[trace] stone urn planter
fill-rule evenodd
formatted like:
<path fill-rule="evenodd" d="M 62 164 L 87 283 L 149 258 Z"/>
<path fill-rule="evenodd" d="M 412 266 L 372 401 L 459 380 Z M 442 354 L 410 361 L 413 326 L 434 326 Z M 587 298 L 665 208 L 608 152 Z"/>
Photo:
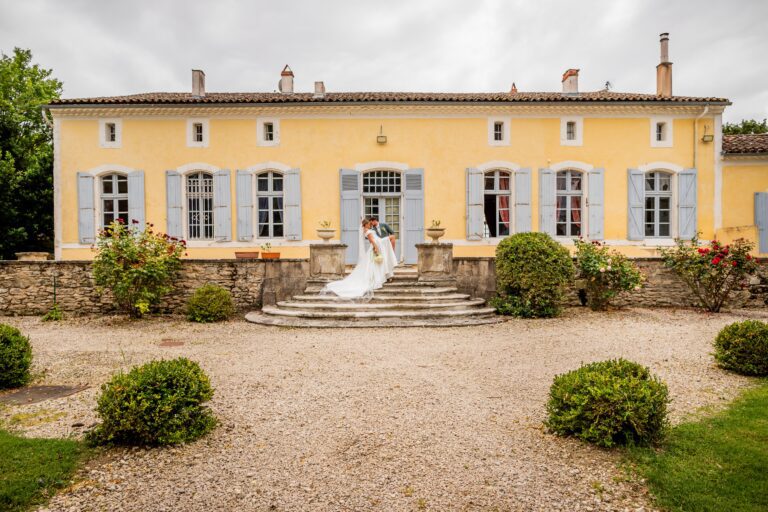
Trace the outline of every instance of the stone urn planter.
<path fill-rule="evenodd" d="M 334 238 L 336 230 L 331 228 L 318 228 L 316 231 L 319 238 L 323 240 L 323 243 L 329 243 L 330 240 Z"/>
<path fill-rule="evenodd" d="M 259 251 L 236 251 L 235 254 L 236 259 L 258 259 L 260 254 Z"/>
<path fill-rule="evenodd" d="M 432 243 L 439 243 L 439 239 L 445 234 L 445 228 L 437 227 L 431 227 L 426 230 L 427 235 L 432 239 Z"/>

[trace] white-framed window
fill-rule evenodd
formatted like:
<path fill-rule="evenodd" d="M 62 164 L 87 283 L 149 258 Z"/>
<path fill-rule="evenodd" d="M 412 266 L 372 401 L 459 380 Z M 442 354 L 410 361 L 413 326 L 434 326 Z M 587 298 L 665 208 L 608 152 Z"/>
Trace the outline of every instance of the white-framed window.
<path fill-rule="evenodd" d="M 256 174 L 257 224 L 257 238 L 284 238 L 284 178 L 282 173 L 270 170 Z"/>
<path fill-rule="evenodd" d="M 583 117 L 563 117 L 560 121 L 560 139 L 561 145 L 570 146 L 583 146 Z"/>
<path fill-rule="evenodd" d="M 585 172 L 569 169 L 556 172 L 556 183 L 555 234 L 559 237 L 578 237 L 584 234 L 584 198 Z"/>
<path fill-rule="evenodd" d="M 104 229 L 117 219 L 122 219 L 123 223 L 128 223 L 128 217 L 129 213 L 128 204 L 128 179 L 126 175 L 118 173 L 103 174 L 99 179 L 99 201 L 100 213 L 99 217 L 100 227 Z"/>
<path fill-rule="evenodd" d="M 210 135 L 209 130 L 209 119 L 187 119 L 187 147 L 208 147 Z"/>
<path fill-rule="evenodd" d="M 279 119 L 273 118 L 257 118 L 257 145 L 262 146 L 277 146 L 280 142 L 280 128 Z"/>
<path fill-rule="evenodd" d="M 187 174 L 185 178 L 186 184 L 186 196 L 187 240 L 214 240 L 213 189 L 213 174 L 206 172 L 200 171 Z"/>
<path fill-rule="evenodd" d="M 492 146 L 506 146 L 510 145 L 510 118 L 506 117 L 494 117 L 488 119 L 488 144 Z"/>
<path fill-rule="evenodd" d="M 673 146 L 673 119 L 670 117 L 663 117 L 657 116 L 650 118 L 650 143 L 651 147 L 661 147 L 665 148 Z"/>
<path fill-rule="evenodd" d="M 644 233 L 647 238 L 667 238 L 672 237 L 673 189 L 673 175 L 669 173 L 660 171 L 653 171 L 645 173 L 644 186 L 645 196 L 644 219 Z"/>
<path fill-rule="evenodd" d="M 503 170 L 494 170 L 484 173 L 484 217 L 483 238 L 490 238 L 505 237 L 511 235 L 511 207 L 512 201 L 511 190 L 512 176 L 510 172 Z"/>
<path fill-rule="evenodd" d="M 122 130 L 122 119 L 99 119 L 99 143 L 101 148 L 121 148 Z"/>

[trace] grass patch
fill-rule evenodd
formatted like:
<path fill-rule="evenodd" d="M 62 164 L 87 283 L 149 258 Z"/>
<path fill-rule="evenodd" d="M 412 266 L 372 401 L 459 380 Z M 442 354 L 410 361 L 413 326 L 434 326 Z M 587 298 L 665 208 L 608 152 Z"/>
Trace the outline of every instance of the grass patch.
<path fill-rule="evenodd" d="M 661 449 L 639 448 L 628 450 L 630 462 L 646 480 L 659 505 L 673 511 L 716 511 L 745 512 L 768 510 L 768 407 L 768 382 L 747 391 L 725 410 L 710 417 L 682 424 L 673 428 Z"/>
<path fill-rule="evenodd" d="M 36 439 L 20 437 L 0 429 L 0 510 L 11 512 L 25 511 L 34 505 L 42 503 L 52 496 L 56 490 L 68 484 L 78 465 L 87 456 L 88 451 L 82 443 L 75 440 L 53 439 Z"/>

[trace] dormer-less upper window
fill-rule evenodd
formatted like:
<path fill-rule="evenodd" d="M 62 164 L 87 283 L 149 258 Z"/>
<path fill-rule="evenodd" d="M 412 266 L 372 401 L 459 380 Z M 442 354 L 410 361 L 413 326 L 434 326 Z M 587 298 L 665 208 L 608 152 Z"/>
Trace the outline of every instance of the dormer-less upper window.
<path fill-rule="evenodd" d="M 276 118 L 257 118 L 256 129 L 256 141 L 258 146 L 278 146 L 280 143 L 280 119 Z"/>
<path fill-rule="evenodd" d="M 209 119 L 187 119 L 187 147 L 208 147 L 210 135 L 209 132 Z"/>
<path fill-rule="evenodd" d="M 204 141 L 204 137 L 203 124 L 201 123 L 194 123 L 193 126 L 194 135 L 194 139 L 192 139 L 196 142 L 202 142 Z"/>
<path fill-rule="evenodd" d="M 656 122 L 656 140 L 659 142 L 664 141 L 666 138 L 666 123 L 662 122 L 658 122 L 657 124 Z"/>
<path fill-rule="evenodd" d="M 111 123 L 105 123 L 105 138 L 106 142 L 116 142 L 116 127 L 115 123 L 109 122 Z"/>
<path fill-rule="evenodd" d="M 510 137 L 511 119 L 508 117 L 492 117 L 487 119 L 487 141 L 490 146 L 510 146 Z"/>
<path fill-rule="evenodd" d="M 271 122 L 267 122 L 265 123 L 264 124 L 264 141 L 270 142 L 274 141 L 274 124 Z"/>
<path fill-rule="evenodd" d="M 497 141 L 503 141 L 504 137 L 504 123 L 500 121 L 498 121 L 494 123 L 494 140 Z"/>
<path fill-rule="evenodd" d="M 568 121 L 566 127 L 566 139 L 570 141 L 572 141 L 576 140 L 576 122 L 572 121 Z"/>
<path fill-rule="evenodd" d="M 99 119 L 99 145 L 103 148 L 119 148 L 121 145 L 121 119 Z"/>
<path fill-rule="evenodd" d="M 673 119 L 668 116 L 663 117 L 659 116 L 650 118 L 650 143 L 651 147 L 672 147 L 673 131 Z"/>

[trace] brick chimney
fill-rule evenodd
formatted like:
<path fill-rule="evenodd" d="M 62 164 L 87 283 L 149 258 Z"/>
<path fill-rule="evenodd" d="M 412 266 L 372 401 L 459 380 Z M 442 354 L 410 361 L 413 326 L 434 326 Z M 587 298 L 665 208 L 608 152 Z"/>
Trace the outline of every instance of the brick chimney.
<path fill-rule="evenodd" d="M 657 66 L 657 96 L 666 97 L 672 97 L 672 64 L 669 60 L 669 52 L 668 47 L 669 37 L 669 33 L 662 33 L 660 36 L 660 62 Z"/>
<path fill-rule="evenodd" d="M 563 74 L 562 81 L 562 92 L 566 94 L 578 94 L 578 79 L 579 69 L 569 69 Z"/>
<path fill-rule="evenodd" d="M 205 75 L 204 71 L 200 70 L 192 69 L 192 95 L 198 97 L 205 96 Z"/>
<path fill-rule="evenodd" d="M 315 81 L 314 89 L 314 93 L 313 97 L 316 98 L 324 98 L 325 94 L 325 86 L 323 81 Z"/>
<path fill-rule="evenodd" d="M 281 78 L 279 84 L 279 91 L 282 93 L 294 93 L 294 75 L 292 71 L 287 64 L 281 72 Z"/>

